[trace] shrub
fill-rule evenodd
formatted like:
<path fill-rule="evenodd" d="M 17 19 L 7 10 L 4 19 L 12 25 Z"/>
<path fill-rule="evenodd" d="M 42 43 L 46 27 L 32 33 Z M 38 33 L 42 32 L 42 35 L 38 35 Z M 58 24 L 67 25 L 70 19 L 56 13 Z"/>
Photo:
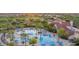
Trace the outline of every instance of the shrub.
<path fill-rule="evenodd" d="M 57 30 L 59 37 L 60 37 L 64 39 L 68 39 L 69 33 L 62 28 L 60 28 L 59 30 L 58 28 L 58 32 Z"/>
<path fill-rule="evenodd" d="M 33 45 L 37 43 L 37 39 L 36 38 L 32 38 L 31 40 L 30 38 L 29 44 L 32 44 Z"/>
<path fill-rule="evenodd" d="M 75 38 L 74 40 L 76 40 L 74 42 L 76 46 L 79 46 L 79 38 Z"/>
<path fill-rule="evenodd" d="M 8 46 L 14 46 L 14 43 L 7 43 Z"/>

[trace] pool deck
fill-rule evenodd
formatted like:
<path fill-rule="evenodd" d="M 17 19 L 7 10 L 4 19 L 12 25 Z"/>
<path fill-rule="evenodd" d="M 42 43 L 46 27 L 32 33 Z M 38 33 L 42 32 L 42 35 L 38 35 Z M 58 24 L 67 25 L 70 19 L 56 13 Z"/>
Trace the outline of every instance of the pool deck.
<path fill-rule="evenodd" d="M 75 44 L 69 41 L 70 40 L 60 39 L 60 41 L 62 41 L 65 47 L 66 46 L 73 46 Z"/>

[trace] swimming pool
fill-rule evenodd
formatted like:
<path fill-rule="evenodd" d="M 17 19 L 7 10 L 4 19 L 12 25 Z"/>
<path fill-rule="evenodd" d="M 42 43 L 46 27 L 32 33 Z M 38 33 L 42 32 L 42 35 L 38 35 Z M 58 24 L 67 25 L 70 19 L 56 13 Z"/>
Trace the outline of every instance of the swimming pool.
<path fill-rule="evenodd" d="M 37 37 L 38 42 L 39 46 L 63 46 L 63 42 L 59 40 L 58 41 L 58 36 L 56 34 L 55 37 L 52 33 L 48 32 L 50 33 L 42 33 L 38 34 L 38 30 L 32 29 L 26 29 L 25 28 L 24 33 L 28 34 L 29 37 L 23 37 L 25 38 L 17 37 L 17 34 L 19 34 L 19 36 L 22 32 L 23 31 L 18 31 L 17 33 L 15 36 L 15 41 L 16 43 L 21 42 L 19 43 L 24 42 L 29 42 L 29 39 L 35 37 Z"/>

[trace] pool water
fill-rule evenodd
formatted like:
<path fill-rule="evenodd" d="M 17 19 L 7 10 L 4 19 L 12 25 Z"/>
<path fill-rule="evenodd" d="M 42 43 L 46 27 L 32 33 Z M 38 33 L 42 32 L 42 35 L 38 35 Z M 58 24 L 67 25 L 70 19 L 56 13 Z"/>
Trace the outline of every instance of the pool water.
<path fill-rule="evenodd" d="M 57 45 L 56 40 L 58 38 L 54 37 L 52 37 L 49 33 L 47 36 L 41 35 L 40 38 L 40 45 L 44 45 L 55 46 Z"/>
<path fill-rule="evenodd" d="M 15 41 L 16 43 L 21 42 L 29 42 L 29 39 L 32 37 L 37 37 L 37 39 L 39 42 L 38 41 L 39 46 L 63 46 L 63 42 L 58 40 L 58 36 L 56 35 L 54 36 L 53 34 L 49 33 L 44 33 L 38 34 L 38 31 L 37 30 L 29 29 L 31 30 L 27 29 L 25 31 L 24 29 L 24 33 L 28 34 L 30 37 L 20 38 L 22 37 L 17 37 L 17 35 L 15 35 Z M 17 34 L 21 34 L 22 32 L 22 31 L 18 31 Z"/>

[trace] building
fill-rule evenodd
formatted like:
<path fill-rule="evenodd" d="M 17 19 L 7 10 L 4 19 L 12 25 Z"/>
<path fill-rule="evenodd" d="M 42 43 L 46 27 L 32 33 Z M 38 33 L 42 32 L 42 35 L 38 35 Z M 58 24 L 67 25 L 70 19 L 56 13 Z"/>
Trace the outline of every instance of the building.
<path fill-rule="evenodd" d="M 65 31 L 69 32 L 70 35 L 74 34 L 74 30 L 73 32 L 72 30 L 68 28 L 68 25 L 71 29 L 73 25 L 71 23 L 73 22 L 68 22 L 64 20 L 58 19 L 52 22 L 54 23 L 54 24 L 57 29 L 63 28 Z"/>

